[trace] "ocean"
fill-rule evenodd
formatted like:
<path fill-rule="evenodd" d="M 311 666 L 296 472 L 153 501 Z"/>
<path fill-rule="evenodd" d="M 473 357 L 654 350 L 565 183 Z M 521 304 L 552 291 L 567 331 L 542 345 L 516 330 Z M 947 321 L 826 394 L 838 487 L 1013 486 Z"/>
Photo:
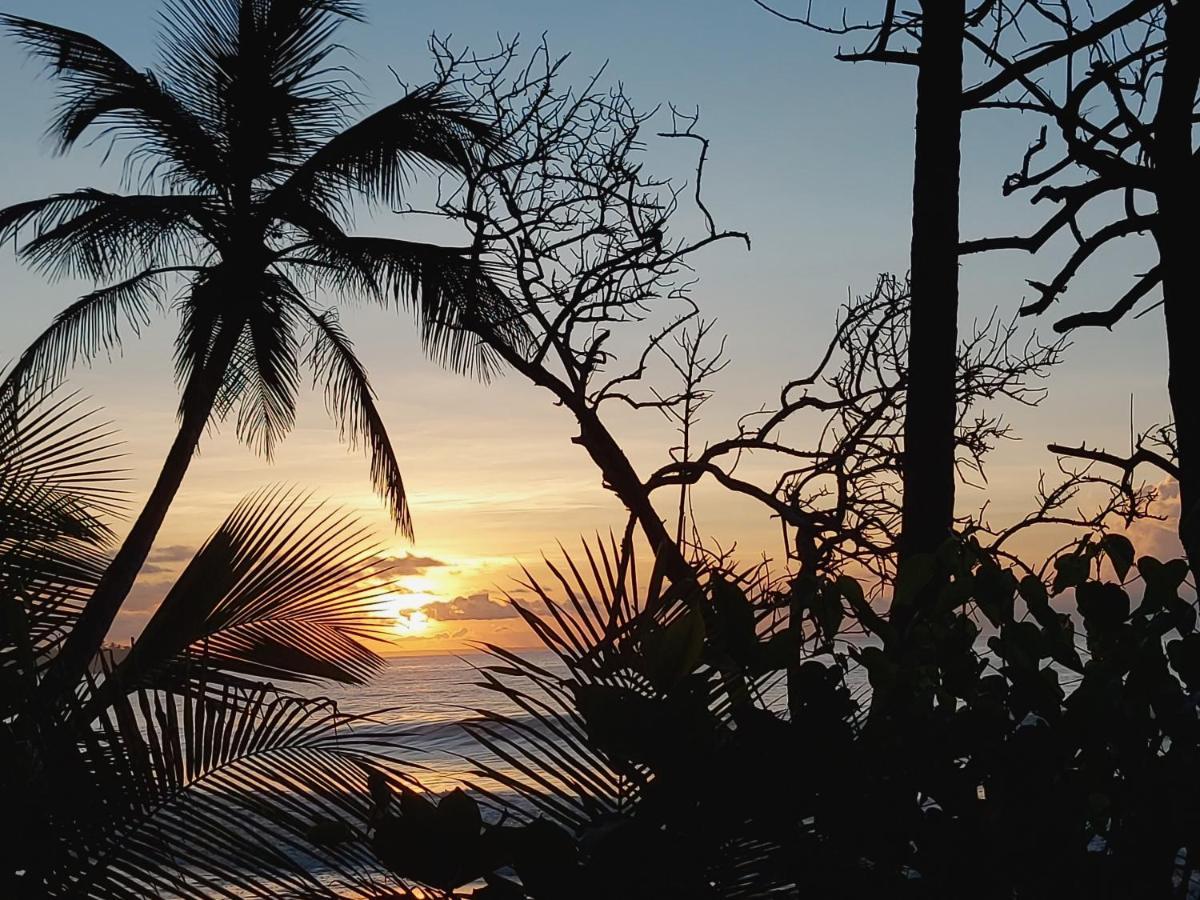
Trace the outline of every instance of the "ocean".
<path fill-rule="evenodd" d="M 413 775 L 426 787 L 439 793 L 461 785 L 460 779 L 473 768 L 469 760 L 480 760 L 502 771 L 515 774 L 510 765 L 492 754 L 471 737 L 462 724 L 480 718 L 480 710 L 507 715 L 528 726 L 536 724 L 504 694 L 483 687 L 478 669 L 499 662 L 482 651 L 459 654 L 389 657 L 387 666 L 365 685 L 312 684 L 296 691 L 306 696 L 327 698 L 335 702 L 341 712 L 370 717 L 373 722 L 401 731 L 395 750 L 387 754 L 414 765 Z M 549 650 L 521 650 L 518 654 L 543 669 L 566 677 L 566 666 Z M 760 698 L 773 709 L 786 706 L 786 691 L 782 673 Z M 856 693 L 866 689 L 865 672 L 852 667 L 847 684 Z M 511 682 L 525 690 L 534 690 L 530 681 Z"/>
<path fill-rule="evenodd" d="M 364 685 L 319 684 L 302 686 L 296 692 L 308 697 L 322 697 L 334 701 L 341 712 L 370 717 L 371 721 L 400 732 L 395 749 L 387 754 L 414 766 L 413 776 L 429 789 L 441 792 L 460 785 L 459 779 L 472 768 L 467 759 L 478 760 L 507 769 L 507 765 L 488 752 L 467 733 L 462 724 L 480 717 L 479 709 L 527 720 L 523 711 L 503 694 L 480 686 L 479 667 L 497 664 L 497 659 L 481 652 L 466 652 L 460 655 L 438 654 L 389 657 L 387 666 Z M 521 656 L 550 671 L 565 675 L 567 670 L 553 653 L 537 650 L 520 651 Z"/>

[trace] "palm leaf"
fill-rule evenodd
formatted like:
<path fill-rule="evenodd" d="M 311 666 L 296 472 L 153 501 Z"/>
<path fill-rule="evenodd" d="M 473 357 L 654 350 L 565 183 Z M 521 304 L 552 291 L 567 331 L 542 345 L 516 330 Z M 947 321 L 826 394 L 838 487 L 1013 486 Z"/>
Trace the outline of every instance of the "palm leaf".
<path fill-rule="evenodd" d="M 373 203 L 397 205 L 415 175 L 437 166 L 467 172 L 480 153 L 500 153 L 498 132 L 490 125 L 473 117 L 467 101 L 434 84 L 419 88 L 340 132 L 303 162 L 273 193 L 268 205 L 283 217 L 296 205 L 310 206 L 326 214 L 345 213 L 345 197 L 358 195 Z"/>
<path fill-rule="evenodd" d="M 221 183 L 222 166 L 214 151 L 213 135 L 151 74 L 138 71 L 103 43 L 85 34 L 25 18 L 4 15 L 0 20 L 33 55 L 45 60 L 49 71 L 60 83 L 58 112 L 49 129 L 61 153 L 71 148 L 92 125 L 102 126 L 101 136 L 113 141 L 130 140 L 136 144 L 132 157 L 145 156 L 154 167 L 166 165 L 168 177 L 178 181 L 186 178 L 209 186 Z"/>
<path fill-rule="evenodd" d="M 467 251 L 387 238 L 351 237 L 338 234 L 314 235 L 313 240 L 289 253 L 281 262 L 299 267 L 320 284 L 338 292 L 398 302 L 412 310 L 418 319 L 423 345 L 430 357 L 440 364 L 487 381 L 499 370 L 501 359 L 477 335 L 485 329 L 502 338 L 507 345 L 519 350 L 527 344 L 528 334 L 524 322 L 495 283 L 491 273 Z"/>
<path fill-rule="evenodd" d="M 293 170 L 296 158 L 311 152 L 345 125 L 346 110 L 355 105 L 355 96 L 343 71 L 329 60 L 341 47 L 332 38 L 343 21 L 361 19 L 360 5 L 344 0 L 316 0 L 242 4 L 236 0 L 172 0 L 162 14 L 163 70 L 172 90 L 216 137 L 215 149 L 226 165 L 226 179 L 230 185 L 245 177 L 268 178 Z"/>
<path fill-rule="evenodd" d="M 32 238 L 18 248 L 20 258 L 54 277 L 81 277 L 99 281 L 127 276 L 158 265 L 164 259 L 181 259 L 201 235 L 207 217 L 205 196 L 144 194 L 122 195 L 91 189 L 85 189 L 13 205 L 0 212 L 0 242 L 16 241 L 22 229 L 29 227 L 35 232 Z"/>
<path fill-rule="evenodd" d="M 0 418 L 0 601 L 6 606 L 0 627 L 1 667 L 16 665 L 29 676 L 39 670 L 70 626 L 107 563 L 103 551 L 112 536 L 105 520 L 122 510 L 121 472 L 113 467 L 117 446 L 110 427 L 73 394 L 22 401 L 11 408 L 14 415 Z"/>
<path fill-rule="evenodd" d="M 244 693 L 228 687 L 222 694 L 181 695 L 145 690 L 118 698 L 90 727 L 81 745 L 82 763 L 89 774 L 88 808 L 78 810 L 67 833 L 72 840 L 48 878 L 50 891 L 75 896 L 116 897 L 158 895 L 210 897 L 338 896 L 333 881 L 370 891 L 385 877 L 362 830 L 372 811 L 367 781 L 373 775 L 398 785 L 408 780 L 401 766 L 384 749 L 395 748 L 399 733 L 339 712 L 330 702 L 275 696 L 263 689 Z M 340 840 L 322 843 L 315 839 L 319 829 L 337 822 Z"/>
<path fill-rule="evenodd" d="M 220 422 L 237 406 L 237 437 L 268 460 L 294 423 L 296 397 L 299 385 L 298 348 L 294 327 L 305 303 L 294 283 L 272 271 L 253 277 L 240 277 L 235 268 L 219 263 L 198 273 L 184 301 L 180 303 L 181 325 L 175 344 L 176 379 L 183 389 L 179 412 L 182 419 L 194 398 L 198 375 L 215 362 L 212 355 L 217 335 L 230 328 L 236 335 L 231 358 L 219 361 L 218 390 L 210 416 Z"/>
<path fill-rule="evenodd" d="M 635 594 L 636 566 L 625 551 L 596 542 L 596 550 L 587 552 L 596 579 L 591 586 L 571 563 L 574 579 L 566 578 L 551 565 L 573 609 L 568 613 L 527 569 L 522 587 L 532 592 L 544 614 L 510 594 L 506 597 L 546 647 L 556 653 L 567 674 L 551 672 L 513 652 L 490 644 L 484 646 L 497 663 L 480 667 L 481 685 L 516 705 L 523 714 L 521 718 L 480 710 L 480 718 L 463 726 L 502 766 L 477 759 L 475 774 L 515 794 L 524 805 L 576 831 L 600 815 L 627 810 L 635 801 L 649 772 L 615 759 L 594 743 L 576 699 L 580 685 L 599 684 L 626 689 L 646 685 L 622 666 L 623 644 L 642 608 Z M 604 577 L 600 577 L 597 557 L 604 562 Z M 593 636 L 589 644 L 581 638 L 584 633 Z"/>
<path fill-rule="evenodd" d="M 386 568 L 381 571 L 377 547 L 367 530 L 347 514 L 308 504 L 302 495 L 273 488 L 248 496 L 186 566 L 117 673 L 123 684 L 173 684 L 202 677 L 220 679 L 213 669 L 229 675 L 292 681 L 328 680 L 360 684 L 385 664 L 364 642 L 386 641 L 393 624 L 381 605 L 392 589 Z"/>
<path fill-rule="evenodd" d="M 388 434 L 375 404 L 375 396 L 364 367 L 354 354 L 353 347 L 340 325 L 334 309 L 319 313 L 305 307 L 313 323 L 313 344 L 308 360 L 317 382 L 324 384 L 327 409 L 336 422 L 343 440 L 349 440 L 352 445 L 360 439 L 368 448 L 372 481 L 377 491 L 386 498 L 394 522 L 403 535 L 411 540 L 413 536 L 412 521 L 400 469 Z"/>
<path fill-rule="evenodd" d="M 158 279 L 166 271 L 152 269 L 110 287 L 91 292 L 69 306 L 55 317 L 51 325 L 26 348 L 0 385 L 0 415 L 13 415 L 13 405 L 22 402 L 28 395 L 52 391 L 59 386 L 70 368 L 81 363 L 88 364 L 102 351 L 110 356 L 121 349 L 123 330 L 139 335 L 151 320 L 151 310 L 158 305 Z"/>
<path fill-rule="evenodd" d="M 481 685 L 521 711 L 516 716 L 483 709 L 464 726 L 481 747 L 481 754 L 471 754 L 473 787 L 506 815 L 529 821 L 534 815 L 551 820 L 573 832 L 584 848 L 626 828 L 655 844 L 654 857 L 633 861 L 627 876 L 648 884 L 670 883 L 685 864 L 716 897 L 770 897 L 795 890 L 787 845 L 769 822 L 758 821 L 751 757 L 767 749 L 788 747 L 789 727 L 766 708 L 761 689 L 780 676 L 775 672 L 731 679 L 720 645 L 721 618 L 703 597 L 683 593 L 652 577 L 645 595 L 638 594 L 636 563 L 626 548 L 585 544 L 585 566 L 565 553 L 562 567 L 546 561 L 556 583 L 553 592 L 527 573 L 524 585 L 538 605 L 508 597 L 546 648 L 554 652 L 566 672 L 552 671 L 500 646 L 484 645 L 494 662 L 480 667 Z M 700 611 L 709 623 L 704 660 L 696 659 L 664 685 L 658 681 L 663 663 L 653 655 L 672 651 L 659 637 L 683 617 Z M 681 847 L 689 848 L 689 861 L 674 857 Z M 770 623 L 759 620 L 759 631 L 769 635 Z"/>
<path fill-rule="evenodd" d="M 299 382 L 298 361 L 299 352 L 295 331 L 297 322 L 296 307 L 300 299 L 289 292 L 291 285 L 277 276 L 275 290 L 252 306 L 244 334 L 247 380 L 243 390 L 237 425 L 237 433 L 240 439 L 268 460 L 272 459 L 275 448 L 291 429 L 294 423 Z"/>

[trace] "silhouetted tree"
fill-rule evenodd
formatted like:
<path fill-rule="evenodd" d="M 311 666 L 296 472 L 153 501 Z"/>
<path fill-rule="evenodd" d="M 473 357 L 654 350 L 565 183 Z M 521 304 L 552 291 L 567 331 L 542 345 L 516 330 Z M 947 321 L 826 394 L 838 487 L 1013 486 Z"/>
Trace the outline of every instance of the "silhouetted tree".
<path fill-rule="evenodd" d="M 492 358 L 452 325 L 464 318 L 488 315 L 470 303 L 471 260 L 460 250 L 348 234 L 353 199 L 395 204 L 412 174 L 432 166 L 464 171 L 495 132 L 469 115 L 464 102 L 440 86 L 422 87 L 346 128 L 356 97 L 341 69 L 331 65 L 335 33 L 344 21 L 360 19 L 359 4 L 344 0 L 173 0 L 162 17 L 163 57 L 158 72 L 138 70 L 98 40 L 60 27 L 10 16 L 3 23 L 58 80 L 60 104 L 49 131 L 63 153 L 91 130 L 125 154 L 124 177 L 144 193 L 116 194 L 86 188 L 8 207 L 0 213 L 0 240 L 14 240 L 29 226 L 34 236 L 20 246 L 20 257 L 52 276 L 76 275 L 105 285 L 68 307 L 20 358 L 8 375 L 0 396 L 10 411 L 23 397 L 58 383 L 67 367 L 120 344 L 122 329 L 137 332 L 168 294 L 168 279 L 180 278 L 175 365 L 182 392 L 179 429 L 151 494 L 57 657 L 63 685 L 72 684 L 94 656 L 142 565 L 206 427 L 237 406 L 237 435 L 268 458 L 294 421 L 304 331 L 312 346 L 308 361 L 325 387 L 328 409 L 347 437 L 367 444 L 373 478 L 401 531 L 411 536 L 411 521 L 400 470 L 365 373 L 333 311 L 313 305 L 297 281 L 415 309 L 426 346 L 435 357 L 459 369 L 487 373 Z"/>
<path fill-rule="evenodd" d="M 112 516 L 120 511 L 120 495 L 113 490 L 113 431 L 74 397 L 49 395 L 20 403 L 0 430 L 0 798 L 8 827 L 0 848 L 0 893 L 11 898 L 178 896 L 326 896 L 319 874 L 325 870 L 361 896 L 376 891 L 387 874 L 363 833 L 348 826 L 368 816 L 370 779 L 401 785 L 405 766 L 380 751 L 387 729 L 355 734 L 356 719 L 326 702 L 289 695 L 287 682 L 360 683 L 384 664 L 369 643 L 387 636 L 389 621 L 378 608 L 394 582 L 369 533 L 344 513 L 312 506 L 300 495 L 276 489 L 259 492 L 239 505 L 184 568 L 131 650 L 102 650 L 57 706 L 46 703 L 41 687 L 106 568 Z"/>
<path fill-rule="evenodd" d="M 720 240 L 749 240 L 742 232 L 717 230 L 699 192 L 708 143 L 693 129 L 695 122 L 676 116 L 664 138 L 697 141 L 701 152 L 693 190 L 708 227 L 700 236 L 673 236 L 672 225 L 686 188 L 644 174 L 639 156 L 650 115 L 638 111 L 619 89 L 602 89 L 595 78 L 577 93 L 562 84 L 559 72 L 565 58 L 553 58 L 544 44 L 522 61 L 514 42 L 487 57 L 456 53 L 435 40 L 444 83 L 495 116 L 490 126 L 506 155 L 485 151 L 462 185 L 438 198 L 436 213 L 462 223 L 473 236 L 473 251 L 492 279 L 479 285 L 518 320 L 507 332 L 486 320 L 468 325 L 507 366 L 552 395 L 579 423 L 578 442 L 600 470 L 604 484 L 627 507 L 657 557 L 677 581 L 687 577 L 690 566 L 650 498 L 650 492 L 601 413 L 612 405 L 680 409 L 698 397 L 694 388 L 668 397 L 633 397 L 651 359 L 699 318 L 685 279 L 690 258 Z M 637 361 L 619 370 L 618 346 Z"/>
<path fill-rule="evenodd" d="M 784 385 L 777 408 L 762 408 L 742 417 L 734 436 L 708 442 L 701 448 L 654 471 L 645 482 L 651 491 L 711 479 L 728 490 L 756 500 L 783 525 L 793 586 L 788 602 L 795 651 L 787 674 L 789 686 L 802 684 L 800 639 L 814 611 L 805 589 L 817 579 L 849 575 L 866 581 L 866 596 L 890 595 L 896 604 L 897 549 L 901 524 L 903 413 L 905 406 L 909 293 L 905 283 L 884 275 L 871 293 L 846 302 L 825 352 L 809 374 Z M 985 509 L 956 519 L 957 527 L 988 553 L 1031 576 L 1044 577 L 1058 554 L 1072 548 L 1082 534 L 1101 533 L 1119 522 L 1126 525 L 1147 515 L 1155 492 L 1139 485 L 1115 483 L 1088 468 L 1061 462 L 1055 480 L 1043 475 L 1036 487 L 1034 509 L 1014 521 L 994 525 Z M 999 322 L 993 316 L 961 340 L 956 360 L 956 465 L 962 479 L 983 486 L 985 460 L 997 443 L 1013 437 L 999 403 L 1036 406 L 1045 394 L 1043 383 L 1060 357 L 1063 343 L 1016 342 L 1017 321 Z M 1014 537 L 1047 525 L 1071 532 L 1069 545 L 1043 559 L 1024 561 L 1010 550 Z M 741 471 L 751 456 L 758 462 L 779 460 L 781 470 L 767 483 Z"/>
<path fill-rule="evenodd" d="M 1192 324 L 1192 222 L 1200 191 L 1193 132 L 1200 92 L 1200 67 L 1195 50 L 1200 37 L 1200 12 L 1193 3 L 1165 3 L 1120 32 L 1116 40 L 1087 47 L 1080 62 L 1066 70 L 1061 90 L 1043 80 L 1021 79 L 1007 105 L 1047 116 L 1061 141 L 1061 151 L 1052 162 L 1037 168 L 1041 155 L 1050 149 L 1046 127 L 1026 154 L 1020 170 L 1005 179 L 1004 193 L 1033 190 L 1032 202 L 1050 201 L 1058 207 L 1039 229 L 1028 235 L 978 239 L 964 243 L 964 253 L 999 248 L 1037 252 L 1056 235 L 1069 232 L 1077 244 L 1053 278 L 1046 282 L 1030 281 L 1038 296 L 1021 308 L 1026 315 L 1044 314 L 1063 296 L 1076 274 L 1091 260 L 1132 235 L 1151 234 L 1158 261 L 1108 308 L 1063 316 L 1053 325 L 1059 333 L 1096 325 L 1110 329 L 1160 289 L 1167 336 L 1168 388 L 1174 422 L 1157 452 L 1144 440 L 1124 458 L 1107 452 L 1055 445 L 1058 451 L 1117 466 L 1124 473 L 1146 463 L 1179 480 L 1182 505 L 1178 531 L 1194 572 L 1200 569 L 1200 420 L 1194 398 L 1198 376 Z M 1065 3 L 1057 25 L 1067 32 L 1075 26 Z M 1084 222 L 1094 214 L 1104 223 L 1087 232 Z M 1075 184 L 1063 179 L 1082 170 L 1086 177 Z"/>
<path fill-rule="evenodd" d="M 788 553 L 800 572 L 856 570 L 889 582 L 894 575 L 901 528 L 903 422 L 908 379 L 909 284 L 883 275 L 870 293 L 845 303 L 829 343 L 811 372 L 784 385 L 777 407 L 757 410 L 742 417 L 736 435 L 708 443 L 691 456 L 662 467 L 647 480 L 652 489 L 711 477 L 727 488 L 759 500 L 790 529 Z M 956 467 L 967 478 L 983 476 L 984 459 L 997 443 L 1011 435 L 1002 413 L 984 406 L 999 399 L 1036 406 L 1046 391 L 1032 382 L 1044 380 L 1059 359 L 1062 344 L 1015 343 L 1016 323 L 998 323 L 994 318 L 964 337 L 956 353 L 955 397 L 956 407 L 955 439 Z M 784 468 L 773 484 L 764 487 L 738 477 L 735 471 L 742 455 L 765 454 L 784 460 Z M 804 442 L 813 432 L 819 437 L 811 447 Z"/>
<path fill-rule="evenodd" d="M 1021 17 L 1038 17 L 1055 4 L 986 0 L 970 8 L 964 0 L 929 0 L 908 11 L 887 0 L 878 20 L 828 26 L 813 18 L 810 7 L 804 16 L 789 16 L 760 0 L 754 2 L 776 15 L 835 36 L 870 35 L 865 49 L 838 52 L 838 59 L 914 66 L 917 70 L 912 228 L 910 271 L 912 297 L 908 368 L 909 387 L 904 422 L 903 512 L 899 550 L 902 558 L 935 551 L 951 533 L 955 514 L 955 359 L 958 343 L 959 186 L 962 115 L 968 110 L 985 108 L 1009 85 L 1102 38 L 1155 6 L 1148 0 L 1136 0 L 1061 39 L 1030 50 L 1022 46 L 1010 52 L 995 74 L 969 85 L 964 64 L 966 47 L 990 48 L 987 64 L 1007 51 L 1003 39 L 1020 32 Z"/>

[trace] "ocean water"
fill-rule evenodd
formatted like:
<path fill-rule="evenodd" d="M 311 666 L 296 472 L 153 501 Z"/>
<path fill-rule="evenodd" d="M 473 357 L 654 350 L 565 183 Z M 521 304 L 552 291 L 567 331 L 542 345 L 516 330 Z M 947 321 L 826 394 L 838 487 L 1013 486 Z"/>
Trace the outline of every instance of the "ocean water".
<path fill-rule="evenodd" d="M 494 657 L 482 652 L 467 652 L 460 655 L 438 654 L 389 657 L 385 668 L 364 685 L 325 685 L 308 687 L 303 691 L 306 695 L 327 697 L 337 703 L 342 711 L 355 714 L 377 713 L 379 721 L 391 725 L 437 726 L 457 722 L 473 715 L 473 710 L 483 708 L 508 713 L 518 713 L 518 709 L 500 694 L 479 686 L 479 668 L 498 663 Z M 536 650 L 519 651 L 519 655 L 544 668 L 565 675 L 566 669 L 551 652 Z"/>
<path fill-rule="evenodd" d="M 480 668 L 504 663 L 485 653 L 470 652 L 459 655 L 434 655 L 391 657 L 386 668 L 365 685 L 328 685 L 306 686 L 298 693 L 333 700 L 342 712 L 369 717 L 368 729 L 374 723 L 399 733 L 386 755 L 412 766 L 412 775 L 426 787 L 439 793 L 457 787 L 482 762 L 506 774 L 517 775 L 511 765 L 488 751 L 462 725 L 481 718 L 483 711 L 507 715 L 529 728 L 542 728 L 504 694 L 481 686 Z M 567 669 L 553 653 L 545 650 L 525 650 L 518 654 L 546 671 L 566 677 Z M 786 706 L 786 691 L 782 673 L 761 692 L 760 700 L 773 709 Z M 856 693 L 866 688 L 863 670 L 852 667 L 847 684 Z M 504 679 L 525 691 L 537 690 L 528 680 Z M 488 787 L 504 794 L 504 788 L 489 783 Z"/>
<path fill-rule="evenodd" d="M 335 702 L 341 712 L 369 718 L 360 728 L 371 729 L 373 725 L 386 726 L 396 744 L 383 749 L 387 756 L 412 766 L 410 774 L 428 789 L 440 792 L 459 786 L 479 761 L 511 774 L 512 768 L 473 739 L 463 725 L 482 716 L 482 711 L 502 714 L 529 724 L 530 718 L 504 694 L 481 686 L 480 668 L 500 662 L 481 651 L 455 655 L 450 654 L 390 657 L 387 666 L 364 685 L 344 685 L 328 684 L 305 686 L 296 691 L 306 696 L 326 698 Z M 554 654 L 544 650 L 520 651 L 520 655 L 544 669 L 566 677 L 566 669 Z M 522 690 L 533 690 L 531 683 L 520 681 Z"/>

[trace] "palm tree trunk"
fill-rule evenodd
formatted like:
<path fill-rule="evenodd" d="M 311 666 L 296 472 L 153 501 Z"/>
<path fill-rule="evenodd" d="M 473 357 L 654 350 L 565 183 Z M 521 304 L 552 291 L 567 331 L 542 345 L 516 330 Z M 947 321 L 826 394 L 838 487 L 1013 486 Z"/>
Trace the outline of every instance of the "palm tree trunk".
<path fill-rule="evenodd" d="M 911 256 L 911 287 L 912 303 L 908 356 L 907 400 L 904 431 L 902 530 L 900 542 L 900 562 L 916 554 L 934 551 L 952 532 L 955 488 L 954 463 L 956 406 L 960 141 L 961 137 L 964 0 L 922 0 L 923 22 L 918 64 Z M 892 611 L 903 620 L 911 611 Z"/>
<path fill-rule="evenodd" d="M 122 544 L 100 580 L 50 668 L 45 685 L 53 698 L 61 690 L 72 690 L 94 659 L 144 564 L 169 509 L 181 485 L 208 421 L 237 341 L 237 329 L 222 327 L 217 335 L 207 364 L 186 392 L 180 426 L 149 497 Z"/>
<path fill-rule="evenodd" d="M 1167 8 L 1167 56 L 1162 75 L 1159 103 L 1154 126 L 1154 161 L 1157 184 L 1158 221 L 1154 234 L 1160 255 L 1168 351 L 1168 389 L 1176 431 L 1181 505 L 1179 535 L 1193 573 L 1200 579 L 1200 399 L 1200 357 L 1196 346 L 1194 253 L 1196 211 L 1200 202 L 1200 182 L 1193 153 L 1192 120 L 1195 101 L 1200 85 L 1200 57 L 1196 50 L 1200 35 L 1200 12 L 1195 3 L 1180 3 Z"/>

